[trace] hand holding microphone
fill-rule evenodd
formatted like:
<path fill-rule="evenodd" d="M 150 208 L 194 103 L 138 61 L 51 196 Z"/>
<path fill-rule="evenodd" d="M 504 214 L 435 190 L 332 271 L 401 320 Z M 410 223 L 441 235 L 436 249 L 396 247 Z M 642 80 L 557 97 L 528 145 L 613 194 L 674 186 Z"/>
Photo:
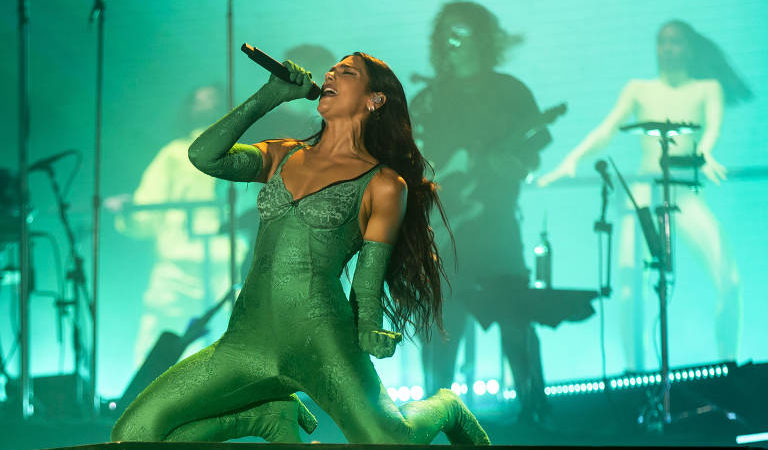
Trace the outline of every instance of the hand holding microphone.
<path fill-rule="evenodd" d="M 259 49 L 246 43 L 241 46 L 241 50 L 252 60 L 266 69 L 272 74 L 266 86 L 277 91 L 287 101 L 300 98 L 306 98 L 310 100 L 314 100 L 318 98 L 321 92 L 320 87 L 312 81 L 311 74 L 291 61 L 287 61 L 281 64 Z"/>

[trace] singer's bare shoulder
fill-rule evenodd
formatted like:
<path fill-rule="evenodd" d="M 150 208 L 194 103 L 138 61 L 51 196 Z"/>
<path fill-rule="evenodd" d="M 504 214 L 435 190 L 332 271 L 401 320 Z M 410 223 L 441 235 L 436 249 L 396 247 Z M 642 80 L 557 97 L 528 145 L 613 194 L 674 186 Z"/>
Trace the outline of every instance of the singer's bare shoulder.
<path fill-rule="evenodd" d="M 262 157 L 262 167 L 269 170 L 262 170 L 261 175 L 257 181 L 260 182 L 265 182 L 271 178 L 280 162 L 292 148 L 299 145 L 300 141 L 293 139 L 270 139 L 253 144 L 254 147 L 261 151 Z"/>

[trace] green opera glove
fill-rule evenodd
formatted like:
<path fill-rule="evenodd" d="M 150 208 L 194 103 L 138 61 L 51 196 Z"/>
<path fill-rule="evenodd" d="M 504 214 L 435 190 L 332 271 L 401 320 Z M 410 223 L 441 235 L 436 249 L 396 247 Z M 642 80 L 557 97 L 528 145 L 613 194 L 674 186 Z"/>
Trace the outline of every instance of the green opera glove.
<path fill-rule="evenodd" d="M 249 182 L 257 179 L 261 171 L 263 164 L 261 151 L 254 146 L 237 143 L 237 139 L 256 121 L 283 102 L 305 97 L 312 86 L 311 74 L 290 61 L 282 63 L 289 71 L 292 83 L 285 82 L 271 75 L 269 81 L 248 99 L 208 128 L 193 142 L 188 151 L 189 160 L 201 171 L 211 176 L 231 181 Z"/>
<path fill-rule="evenodd" d="M 352 283 L 352 298 L 357 314 L 358 337 L 360 348 L 364 351 L 380 359 L 393 356 L 397 343 L 403 339 L 401 333 L 394 332 L 383 329 L 383 319 L 382 292 L 385 274 L 393 248 L 391 244 L 373 241 L 364 241 L 359 253 Z"/>

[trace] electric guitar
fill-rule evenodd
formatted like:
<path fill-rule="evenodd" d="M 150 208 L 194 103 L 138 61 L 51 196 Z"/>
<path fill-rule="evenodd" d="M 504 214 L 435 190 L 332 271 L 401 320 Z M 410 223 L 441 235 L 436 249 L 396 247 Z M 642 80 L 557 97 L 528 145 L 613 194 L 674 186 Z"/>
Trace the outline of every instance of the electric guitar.
<path fill-rule="evenodd" d="M 472 165 L 472 156 L 466 148 L 457 148 L 445 163 L 435 173 L 434 181 L 439 185 L 453 185 L 449 211 L 450 226 L 454 232 L 468 222 L 477 218 L 483 213 L 486 205 L 473 195 L 478 186 L 477 177 L 483 174 L 470 174 L 470 169 Z M 522 126 L 516 126 L 500 139 L 494 139 L 494 142 L 481 142 L 485 149 L 489 146 L 509 148 L 519 148 L 561 116 L 567 112 L 567 103 L 561 103 L 534 116 Z M 518 175 L 516 179 L 524 179 L 529 170 L 519 157 L 511 151 L 492 152 L 489 156 L 489 166 L 504 173 L 514 173 Z M 444 226 L 435 228 L 436 242 L 441 243 L 447 242 L 448 233 Z"/>

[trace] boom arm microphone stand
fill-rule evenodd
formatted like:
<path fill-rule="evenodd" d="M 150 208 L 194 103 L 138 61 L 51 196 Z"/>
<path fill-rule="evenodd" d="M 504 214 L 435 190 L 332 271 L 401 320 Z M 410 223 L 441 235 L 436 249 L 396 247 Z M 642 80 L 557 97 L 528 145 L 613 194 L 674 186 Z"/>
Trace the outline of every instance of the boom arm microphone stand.
<path fill-rule="evenodd" d="M 652 258 L 651 267 L 657 268 L 659 272 L 659 280 L 656 290 L 659 295 L 661 324 L 660 328 L 662 353 L 661 372 L 662 382 L 661 403 L 656 400 L 652 400 L 650 405 L 642 413 L 642 422 L 649 427 L 655 427 L 660 431 L 665 424 L 669 423 L 669 378 L 667 324 L 667 300 L 668 286 L 666 268 L 663 257 L 664 251 L 648 206 L 639 207 L 624 178 L 613 160 L 609 159 L 636 212 L 647 245 Z M 662 226 L 662 230 L 667 229 Z"/>
<path fill-rule="evenodd" d="M 50 164 L 42 168 L 49 178 L 58 208 L 60 220 L 64 228 L 68 243 L 72 267 L 67 273 L 66 277 L 71 286 L 70 292 L 72 299 L 62 299 L 56 300 L 60 316 L 63 309 L 71 307 L 73 311 L 72 326 L 72 341 L 74 352 L 73 372 L 77 381 L 77 390 L 76 395 L 79 402 L 85 399 L 85 394 L 91 395 L 82 382 L 81 372 L 85 360 L 83 351 L 82 332 L 80 324 L 82 299 L 86 300 L 87 304 L 91 304 L 86 284 L 86 277 L 83 263 L 84 259 L 77 251 L 77 243 L 67 213 L 69 206 L 65 201 Z"/>

